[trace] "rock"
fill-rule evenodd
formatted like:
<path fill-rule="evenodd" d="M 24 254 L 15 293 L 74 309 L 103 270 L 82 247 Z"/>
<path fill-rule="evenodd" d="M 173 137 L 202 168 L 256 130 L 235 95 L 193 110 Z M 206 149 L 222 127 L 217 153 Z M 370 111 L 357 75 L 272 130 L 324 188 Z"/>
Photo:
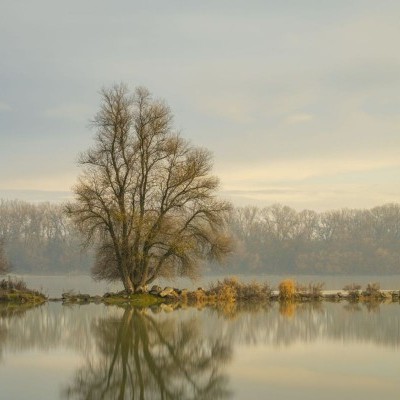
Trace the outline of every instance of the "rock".
<path fill-rule="evenodd" d="M 151 289 L 150 293 L 155 294 L 159 295 L 158 294 L 162 291 L 162 288 L 161 287 L 157 285 L 153 285 Z"/>
<path fill-rule="evenodd" d="M 165 296 L 165 298 L 170 299 L 176 299 L 180 296 L 174 291 Z"/>
<path fill-rule="evenodd" d="M 103 297 L 104 298 L 112 297 L 112 293 L 107 292 L 107 293 L 104 294 Z"/>
<path fill-rule="evenodd" d="M 165 287 L 164 290 L 163 290 L 158 294 L 162 297 L 166 297 L 168 295 L 172 294 L 174 291 L 175 290 L 171 287 Z"/>

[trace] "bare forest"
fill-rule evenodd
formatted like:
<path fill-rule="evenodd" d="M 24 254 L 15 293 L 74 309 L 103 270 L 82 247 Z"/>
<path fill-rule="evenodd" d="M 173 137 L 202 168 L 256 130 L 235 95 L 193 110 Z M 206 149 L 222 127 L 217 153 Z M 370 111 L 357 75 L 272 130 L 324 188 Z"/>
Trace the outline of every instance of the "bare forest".
<path fill-rule="evenodd" d="M 400 204 L 387 204 L 367 210 L 349 209 L 335 210 L 319 213 L 308 210 L 299 212 L 287 206 L 275 205 L 263 208 L 252 207 L 234 208 L 227 219 L 228 229 L 233 237 L 235 250 L 223 267 L 208 263 L 204 271 L 208 274 L 217 273 L 254 274 L 270 273 L 277 274 L 295 273 L 300 274 L 387 274 L 400 272 Z M 8 259 L 15 273 L 46 274 L 89 273 L 93 262 L 93 252 L 91 248 L 83 249 L 81 245 L 83 239 L 63 212 L 63 206 L 48 203 L 36 204 L 15 200 L 13 201 L 0 201 L 0 240 L 4 245 L 3 260 Z"/>
<path fill-rule="evenodd" d="M 46 203 L 34 204 L 17 200 L 10 201 L 0 200 L 0 240 L 4 243 L 5 255 L 12 267 L 12 272 L 18 273 L 41 274 L 60 274 L 89 271 L 92 262 L 90 249 L 83 250 L 81 243 L 81 238 L 65 215 L 61 205 Z"/>
<path fill-rule="evenodd" d="M 289 207 L 278 204 L 263 208 L 249 207 L 235 209 L 230 217 L 229 226 L 237 244 L 236 251 L 229 264 L 230 271 L 237 273 L 257 273 L 336 274 L 387 274 L 400 272 L 400 204 L 388 204 L 370 209 L 345 209 L 328 211 L 320 213 L 309 210 L 297 211 Z"/>

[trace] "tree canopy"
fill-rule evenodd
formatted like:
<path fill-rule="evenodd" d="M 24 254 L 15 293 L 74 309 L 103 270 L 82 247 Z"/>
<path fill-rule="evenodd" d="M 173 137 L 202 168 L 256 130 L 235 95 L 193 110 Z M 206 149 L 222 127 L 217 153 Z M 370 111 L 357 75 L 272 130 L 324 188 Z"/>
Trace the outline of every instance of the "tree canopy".
<path fill-rule="evenodd" d="M 126 86 L 122 84 L 101 91 L 102 104 L 93 122 L 96 133 L 94 146 L 81 155 L 79 162 L 82 167 L 82 172 L 74 189 L 75 202 L 68 204 L 67 211 L 80 231 L 85 235 L 87 243 L 97 242 L 96 260 L 93 269 L 94 276 L 99 279 L 122 280 L 126 291 L 132 292 L 149 283 L 159 276 L 197 276 L 201 259 L 220 259 L 230 251 L 230 241 L 225 229 L 226 215 L 230 208 L 228 203 L 217 199 L 216 194 L 219 184 L 218 178 L 211 175 L 212 159 L 210 151 L 192 145 L 173 130 L 171 110 L 163 101 L 154 99 L 147 89 L 137 88 L 132 95 Z"/>

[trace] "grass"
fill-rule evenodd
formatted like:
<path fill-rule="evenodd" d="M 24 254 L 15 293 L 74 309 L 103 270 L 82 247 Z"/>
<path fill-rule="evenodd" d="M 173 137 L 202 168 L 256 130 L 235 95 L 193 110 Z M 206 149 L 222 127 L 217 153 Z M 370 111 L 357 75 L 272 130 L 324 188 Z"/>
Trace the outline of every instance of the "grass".
<path fill-rule="evenodd" d="M 40 304 L 46 301 L 46 297 L 42 294 L 38 294 L 27 291 L 23 291 L 15 290 L 11 292 L 10 291 L 6 291 L 0 290 L 0 302 L 4 302 L 16 304 Z"/>
<path fill-rule="evenodd" d="M 0 302 L 16 305 L 31 304 L 35 305 L 43 303 L 47 300 L 46 296 L 38 291 L 34 290 L 28 289 L 24 281 L 20 279 L 13 280 L 9 278 L 0 281 Z"/>

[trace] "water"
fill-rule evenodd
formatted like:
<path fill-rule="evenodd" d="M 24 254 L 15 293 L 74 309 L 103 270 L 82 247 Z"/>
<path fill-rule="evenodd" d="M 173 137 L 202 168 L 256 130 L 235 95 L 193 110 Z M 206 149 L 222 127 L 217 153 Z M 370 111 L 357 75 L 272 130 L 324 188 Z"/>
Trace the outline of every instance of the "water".
<path fill-rule="evenodd" d="M 273 288 L 277 288 L 279 282 L 286 278 L 292 278 L 300 283 L 307 284 L 311 282 L 324 282 L 326 290 L 341 290 L 346 284 L 353 283 L 361 284 L 364 288 L 368 283 L 375 282 L 379 282 L 381 289 L 391 289 L 400 290 L 400 275 L 303 275 L 247 275 L 237 277 L 245 282 L 253 281 L 264 282 L 268 282 Z M 75 275 L 61 276 L 45 276 L 23 275 L 21 276 L 30 288 L 39 290 L 51 297 L 60 297 L 62 293 L 71 290 L 77 293 L 86 293 L 92 295 L 101 295 L 107 292 L 114 291 L 119 291 L 123 289 L 122 285 L 118 283 L 114 283 L 96 282 L 89 276 L 84 275 L 80 276 Z M 230 274 L 225 275 L 205 276 L 195 281 L 181 278 L 173 280 L 166 280 L 160 279 L 154 283 L 163 286 L 173 286 L 181 288 L 195 289 L 200 286 L 207 287 L 212 282 L 223 279 Z"/>
<path fill-rule="evenodd" d="M 313 399 L 384 399 L 397 398 L 400 390 L 400 303 L 367 305 L 324 302 L 316 304 L 276 304 L 243 310 L 234 306 L 218 309 L 183 309 L 172 311 L 125 309 L 92 304 L 81 306 L 64 306 L 59 303 L 49 303 L 37 308 L 17 312 L 4 307 L 0 308 L 0 399 L 24 399 L 198 399 Z"/>

